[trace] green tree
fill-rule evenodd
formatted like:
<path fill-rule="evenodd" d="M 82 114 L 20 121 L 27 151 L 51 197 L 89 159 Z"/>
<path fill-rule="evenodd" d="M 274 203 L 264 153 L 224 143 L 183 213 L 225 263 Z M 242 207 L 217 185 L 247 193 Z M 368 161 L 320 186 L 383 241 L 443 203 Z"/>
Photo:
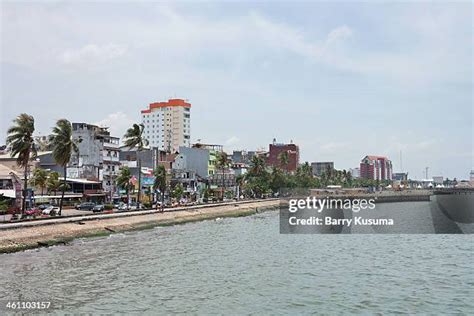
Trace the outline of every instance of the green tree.
<path fill-rule="evenodd" d="M 133 186 L 131 182 L 132 176 L 130 171 L 128 167 L 127 168 L 126 166 L 121 168 L 118 176 L 116 180 L 117 185 L 121 188 L 125 190 L 126 190 L 127 200 L 127 210 L 129 210 L 130 200 L 130 190 L 132 186 Z"/>
<path fill-rule="evenodd" d="M 56 126 L 53 127 L 51 136 L 50 137 L 50 141 L 52 148 L 52 156 L 57 164 L 63 167 L 63 171 L 64 175 L 63 180 L 63 184 L 61 188 L 61 196 L 59 208 L 59 216 L 61 216 L 65 191 L 67 187 L 66 179 L 67 173 L 67 166 L 69 163 L 73 154 L 79 152 L 78 143 L 81 139 L 77 140 L 73 139 L 72 130 L 72 125 L 67 119 L 61 119 L 56 122 Z"/>
<path fill-rule="evenodd" d="M 352 187 L 353 183 L 353 179 L 352 174 L 351 172 L 347 172 L 346 175 L 346 179 L 347 185 L 348 187 Z"/>
<path fill-rule="evenodd" d="M 279 192 L 282 188 L 286 186 L 287 183 L 285 175 L 281 169 L 274 166 L 273 166 L 271 170 L 270 177 L 270 187 L 274 194 L 275 193 Z"/>
<path fill-rule="evenodd" d="M 44 193 L 44 189 L 45 189 L 47 185 L 48 175 L 48 171 L 44 169 L 40 168 L 38 168 L 33 172 L 33 176 L 30 180 L 30 184 L 33 186 L 41 189 L 41 195 L 45 194 Z"/>
<path fill-rule="evenodd" d="M 16 160 L 17 165 L 24 168 L 23 194 L 22 205 L 22 214 L 24 213 L 26 206 L 26 199 L 28 180 L 28 167 L 30 159 L 35 158 L 37 154 L 36 146 L 34 142 L 33 135 L 35 129 L 33 116 L 24 113 L 20 115 L 13 121 L 14 125 L 7 130 L 7 136 L 6 143 L 10 150 L 11 157 L 17 157 Z"/>
<path fill-rule="evenodd" d="M 60 189 L 61 183 L 61 182 L 59 179 L 59 174 L 60 173 L 52 171 L 54 172 L 50 172 L 47 179 L 46 186 L 48 193 L 54 192 L 54 195 L 56 195 L 56 192 Z"/>
<path fill-rule="evenodd" d="M 305 163 L 299 166 L 298 167 L 296 173 L 296 180 L 297 186 L 303 188 L 307 188 L 314 187 L 316 184 L 314 180 L 314 178 L 312 174 L 312 169 L 308 162 L 305 162 Z"/>
<path fill-rule="evenodd" d="M 172 192 L 172 197 L 176 199 L 178 201 L 183 197 L 184 193 L 184 189 L 181 183 L 178 183 L 174 188 Z"/>
<path fill-rule="evenodd" d="M 230 163 L 227 153 L 226 153 L 222 151 L 217 153 L 216 164 L 216 168 L 220 170 L 221 170 L 222 176 L 222 180 L 221 197 L 222 201 L 224 199 L 225 185 L 225 172 L 228 167 L 229 167 Z"/>
<path fill-rule="evenodd" d="M 270 190 L 270 175 L 266 169 L 265 161 L 262 157 L 255 155 L 257 156 L 252 157 L 249 170 L 246 175 L 246 189 L 250 191 L 252 196 L 261 197 Z"/>
<path fill-rule="evenodd" d="M 160 191 L 161 208 L 161 212 L 164 212 L 164 201 L 165 193 L 167 185 L 167 173 L 165 168 L 163 165 L 159 165 L 157 169 L 154 170 L 154 177 L 155 177 L 153 186 L 155 191 L 158 190 Z"/>
<path fill-rule="evenodd" d="M 289 169 L 289 158 L 288 151 L 283 151 L 285 152 L 281 152 L 278 156 L 279 163 L 283 170 L 288 173 L 289 172 L 288 167 Z"/>
<path fill-rule="evenodd" d="M 133 126 L 127 130 L 124 136 L 124 144 L 131 149 L 136 148 L 137 150 L 137 154 L 138 176 L 138 195 L 137 199 L 138 207 L 140 207 L 141 183 L 141 159 L 140 154 L 145 147 L 148 146 L 148 140 L 143 136 L 144 124 L 133 124 Z"/>

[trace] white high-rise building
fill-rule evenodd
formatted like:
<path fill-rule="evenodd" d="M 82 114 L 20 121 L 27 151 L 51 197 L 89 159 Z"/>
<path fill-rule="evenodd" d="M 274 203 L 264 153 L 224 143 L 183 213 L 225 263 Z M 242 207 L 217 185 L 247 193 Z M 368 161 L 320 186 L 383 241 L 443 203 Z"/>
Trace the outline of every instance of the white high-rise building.
<path fill-rule="evenodd" d="M 173 152 L 177 152 L 180 146 L 190 147 L 190 130 L 191 120 L 190 116 L 191 104 L 181 99 L 171 99 L 166 102 L 151 103 L 148 109 L 141 111 L 142 119 L 144 126 L 144 136 L 149 140 L 149 146 Z"/>

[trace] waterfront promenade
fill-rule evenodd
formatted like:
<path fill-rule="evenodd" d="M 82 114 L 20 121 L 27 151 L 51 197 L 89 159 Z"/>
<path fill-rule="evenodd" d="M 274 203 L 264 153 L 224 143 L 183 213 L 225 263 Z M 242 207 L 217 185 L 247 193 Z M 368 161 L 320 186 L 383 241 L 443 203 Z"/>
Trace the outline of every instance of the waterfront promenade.
<path fill-rule="evenodd" d="M 0 253 L 13 252 L 28 249 L 59 244 L 66 244 L 75 238 L 86 237 L 102 236 L 117 232 L 145 229 L 157 226 L 165 226 L 203 220 L 214 219 L 220 217 L 233 217 L 250 215 L 260 211 L 277 208 L 279 204 L 279 199 L 257 200 L 203 205 L 169 209 L 165 209 L 164 213 L 154 210 L 148 210 L 132 212 L 107 214 L 62 218 L 47 220 L 4 224 L 0 225 Z"/>

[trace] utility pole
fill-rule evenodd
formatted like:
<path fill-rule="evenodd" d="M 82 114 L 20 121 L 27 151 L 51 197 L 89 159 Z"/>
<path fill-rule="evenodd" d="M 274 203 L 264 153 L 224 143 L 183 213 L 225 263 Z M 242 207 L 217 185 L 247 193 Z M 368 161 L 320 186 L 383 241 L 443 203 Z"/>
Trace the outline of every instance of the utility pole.
<path fill-rule="evenodd" d="M 403 174 L 403 165 L 402 154 L 402 150 L 400 150 L 400 169 L 402 170 L 400 170 Z"/>

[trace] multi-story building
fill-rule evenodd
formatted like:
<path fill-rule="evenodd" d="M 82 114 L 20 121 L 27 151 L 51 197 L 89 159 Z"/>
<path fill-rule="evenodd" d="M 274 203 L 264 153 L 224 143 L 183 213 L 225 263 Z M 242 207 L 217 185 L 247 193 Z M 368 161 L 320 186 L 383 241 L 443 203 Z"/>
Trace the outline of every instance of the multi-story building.
<path fill-rule="evenodd" d="M 138 178 L 139 175 L 138 170 L 138 157 L 140 158 L 141 168 L 141 173 L 142 179 L 146 178 L 151 173 L 160 165 L 163 165 L 168 172 L 171 168 L 172 162 L 174 161 L 176 154 L 170 154 L 166 152 L 155 147 L 153 148 L 147 148 L 139 151 L 135 148 L 130 148 L 126 146 L 121 147 L 120 156 L 119 161 L 120 159 L 121 166 L 125 166 L 129 168 L 131 173 L 134 177 Z M 141 185 L 147 186 L 146 182 Z"/>
<path fill-rule="evenodd" d="M 108 200 L 111 200 L 116 190 L 116 179 L 118 175 L 120 165 L 119 156 L 120 151 L 119 142 L 119 138 L 111 136 L 107 127 L 100 127 L 95 125 L 84 123 L 72 123 L 73 133 L 73 138 L 82 140 L 78 143 L 79 151 L 78 155 L 73 155 L 70 165 L 67 171 L 67 177 L 74 179 L 85 179 L 102 182 L 102 186 L 105 191 Z"/>
<path fill-rule="evenodd" d="M 334 162 L 312 162 L 311 165 L 313 175 L 319 177 L 329 169 L 332 170 L 334 170 Z"/>
<path fill-rule="evenodd" d="M 183 146 L 179 148 L 179 154 L 175 162 L 175 167 L 181 169 L 185 169 L 194 170 L 197 176 L 201 178 L 208 178 L 216 173 L 216 162 L 218 153 L 223 151 L 223 145 L 199 144 L 193 144 L 193 147 L 185 147 Z"/>
<path fill-rule="evenodd" d="M 147 109 L 141 111 L 142 119 L 144 126 L 144 136 L 148 139 L 150 147 L 154 147 L 171 152 L 177 152 L 180 146 L 190 147 L 191 120 L 190 116 L 191 104 L 181 99 L 170 99 L 166 102 L 151 103 Z"/>
<path fill-rule="evenodd" d="M 0 196 L 10 199 L 10 205 L 13 205 L 17 207 L 21 207 L 22 201 L 22 192 L 23 184 L 21 178 L 20 180 L 21 173 L 18 174 L 15 170 L 11 169 L 4 165 L 0 164 Z"/>
<path fill-rule="evenodd" d="M 352 178 L 355 179 L 360 178 L 360 168 L 356 167 L 357 168 L 351 168 L 349 169 L 349 173 L 350 173 Z"/>
<path fill-rule="evenodd" d="M 117 137 L 113 137 L 107 132 L 103 137 L 103 148 L 102 153 L 103 165 L 103 169 L 102 173 L 103 177 L 103 188 L 109 195 L 109 199 L 112 200 L 114 196 L 118 191 L 116 180 L 119 174 L 120 164 L 119 155 L 120 157 L 120 139 Z"/>
<path fill-rule="evenodd" d="M 396 173 L 392 173 L 392 180 L 401 181 L 407 181 L 408 179 L 408 173 L 403 172 L 400 172 Z"/>
<path fill-rule="evenodd" d="M 360 164 L 360 174 L 361 178 L 376 180 L 392 180 L 392 162 L 387 157 L 379 156 L 368 155 L 363 158 Z"/>
<path fill-rule="evenodd" d="M 208 176 L 212 176 L 213 175 L 217 172 L 216 167 L 218 153 L 223 152 L 223 147 L 222 145 L 214 144 L 207 144 L 197 143 L 192 145 L 193 148 L 203 149 L 207 149 L 209 151 L 208 172 Z"/>
<path fill-rule="evenodd" d="M 299 147 L 295 144 L 291 143 L 287 144 L 276 143 L 276 139 L 270 146 L 269 144 L 269 151 L 267 159 L 267 165 L 273 166 L 281 168 L 289 172 L 295 172 L 299 164 Z M 282 165 L 280 157 L 281 154 L 285 153 L 286 152 L 288 156 L 288 160 L 286 165 Z"/>

